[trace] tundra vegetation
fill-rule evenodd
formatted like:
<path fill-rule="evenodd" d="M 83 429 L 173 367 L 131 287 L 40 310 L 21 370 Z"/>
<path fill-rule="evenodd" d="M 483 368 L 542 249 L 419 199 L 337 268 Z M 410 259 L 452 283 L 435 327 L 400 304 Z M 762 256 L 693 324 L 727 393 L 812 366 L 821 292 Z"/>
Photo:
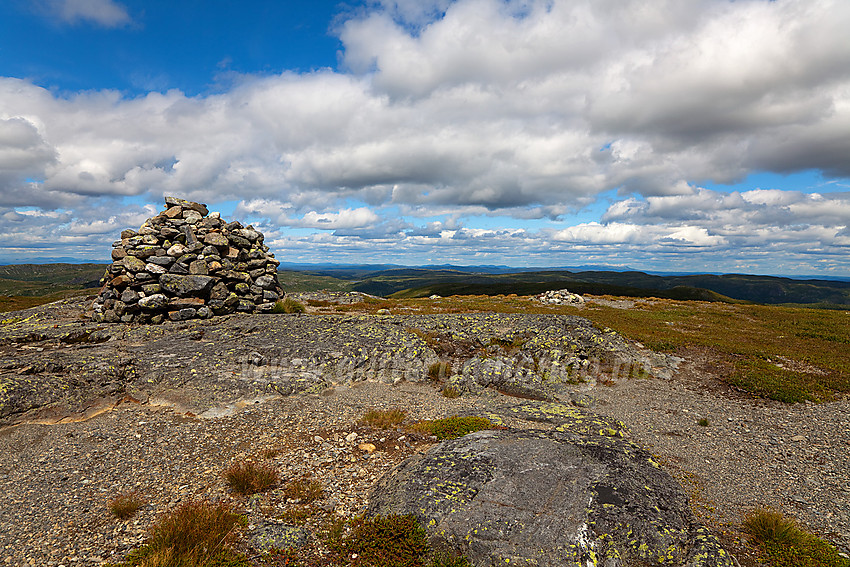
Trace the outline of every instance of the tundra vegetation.
<path fill-rule="evenodd" d="M 850 392 L 850 360 L 846 355 L 850 337 L 850 312 L 839 310 L 821 310 L 793 307 L 659 299 L 637 300 L 628 310 L 594 302 L 581 307 L 566 305 L 544 305 L 525 297 L 509 296 L 456 296 L 438 299 L 410 299 L 396 300 L 372 298 L 358 304 L 334 306 L 334 311 L 341 312 L 389 310 L 393 312 L 441 313 L 524 313 L 580 315 L 594 322 L 600 327 L 609 328 L 656 351 L 685 354 L 697 351 L 729 366 L 732 371 L 725 377 L 730 385 L 756 395 L 788 403 L 825 401 Z M 603 301 L 625 301 L 620 297 L 602 296 Z"/>

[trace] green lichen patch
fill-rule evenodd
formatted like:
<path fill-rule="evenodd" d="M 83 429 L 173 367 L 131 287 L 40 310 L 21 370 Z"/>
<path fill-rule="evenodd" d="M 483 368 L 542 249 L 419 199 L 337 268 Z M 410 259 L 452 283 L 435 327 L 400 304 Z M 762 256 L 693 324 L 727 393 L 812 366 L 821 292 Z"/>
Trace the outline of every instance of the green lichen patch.
<path fill-rule="evenodd" d="M 601 416 L 575 408 L 566 404 L 541 402 L 543 403 L 528 403 L 505 408 L 504 413 L 513 417 L 531 421 L 557 424 L 556 430 L 579 435 L 597 435 L 609 437 L 625 437 L 628 433 L 628 428 L 621 421 Z"/>

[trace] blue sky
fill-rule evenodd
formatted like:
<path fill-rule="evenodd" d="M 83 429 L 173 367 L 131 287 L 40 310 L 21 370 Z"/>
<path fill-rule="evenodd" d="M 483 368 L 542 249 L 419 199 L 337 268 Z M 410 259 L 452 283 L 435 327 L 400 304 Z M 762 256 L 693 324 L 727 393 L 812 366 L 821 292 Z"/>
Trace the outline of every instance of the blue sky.
<path fill-rule="evenodd" d="M 850 48 L 850 3 L 834 0 L 692 0 L 366 0 L 343 2 L 232 1 L 12 0 L 0 3 L 0 263 L 65 257 L 107 262 L 111 243 L 124 227 L 136 226 L 161 209 L 164 194 L 198 200 L 229 217 L 254 222 L 282 261 L 501 264 L 520 266 L 612 265 L 650 270 L 850 275 Z"/>

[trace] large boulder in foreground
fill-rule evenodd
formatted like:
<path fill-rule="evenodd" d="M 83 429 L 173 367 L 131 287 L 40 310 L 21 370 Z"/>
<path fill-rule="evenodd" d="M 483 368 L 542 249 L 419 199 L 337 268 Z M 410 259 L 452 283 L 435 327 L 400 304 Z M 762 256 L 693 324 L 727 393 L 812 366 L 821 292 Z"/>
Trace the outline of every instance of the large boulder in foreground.
<path fill-rule="evenodd" d="M 562 426 L 561 431 L 525 430 L 482 431 L 433 446 L 427 453 L 411 458 L 377 484 L 370 499 L 368 515 L 415 514 L 425 527 L 435 546 L 460 551 L 477 567 L 500 565 L 581 566 L 674 565 L 692 567 L 733 567 L 733 561 L 717 540 L 696 522 L 690 510 L 688 498 L 673 478 L 661 470 L 646 451 L 617 436 L 619 424 L 613 423 L 608 427 L 597 428 Z"/>

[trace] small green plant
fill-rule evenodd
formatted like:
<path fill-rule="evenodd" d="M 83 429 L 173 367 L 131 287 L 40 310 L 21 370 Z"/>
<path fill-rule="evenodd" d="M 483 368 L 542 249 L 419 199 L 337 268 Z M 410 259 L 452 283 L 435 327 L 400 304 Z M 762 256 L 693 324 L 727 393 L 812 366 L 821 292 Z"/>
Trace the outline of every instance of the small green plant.
<path fill-rule="evenodd" d="M 760 547 L 764 558 L 776 567 L 850 567 L 850 560 L 841 557 L 833 546 L 821 539 L 800 529 L 794 522 L 771 510 L 759 509 L 750 514 L 743 522 L 743 528 Z"/>
<path fill-rule="evenodd" d="M 466 558 L 455 554 L 443 553 L 433 553 L 428 543 L 426 532 L 413 515 L 391 515 L 368 518 L 359 517 L 348 521 L 340 520 L 332 523 L 326 533 L 325 542 L 334 555 L 335 565 L 351 565 L 381 567 L 472 567 Z"/>
<path fill-rule="evenodd" d="M 301 503 L 308 504 L 322 498 L 324 494 L 323 488 L 320 481 L 301 478 L 289 482 L 283 489 L 283 494 L 288 498 L 295 499 L 299 499 Z"/>
<path fill-rule="evenodd" d="M 336 541 L 329 541 L 329 547 L 344 560 L 355 559 L 354 564 L 387 567 L 417 567 L 423 565 L 424 559 L 429 551 L 425 530 L 412 515 L 389 515 L 370 518 L 355 518 L 350 523 L 350 532 Z"/>
<path fill-rule="evenodd" d="M 280 314 L 305 313 L 305 306 L 300 302 L 287 296 L 285 299 L 276 301 L 272 310 L 273 313 Z"/>
<path fill-rule="evenodd" d="M 709 420 L 705 418 L 702 418 L 698 420 L 698 425 L 699 425 L 703 427 L 708 427 L 710 424 Z"/>
<path fill-rule="evenodd" d="M 226 503 L 188 502 L 161 517 L 149 530 L 149 537 L 145 545 L 129 554 L 126 560 L 118 564 L 118 567 L 249 567 L 248 559 L 231 549 L 230 544 L 234 539 L 236 531 L 247 524 L 244 517 L 233 512 Z"/>
<path fill-rule="evenodd" d="M 451 365 L 446 362 L 436 362 L 429 366 L 427 374 L 429 378 L 433 380 L 438 381 L 447 377 L 451 375 L 452 369 Z"/>
<path fill-rule="evenodd" d="M 384 410 L 372 409 L 366 412 L 362 419 L 362 423 L 369 426 L 381 429 L 388 429 L 393 428 L 402 423 L 407 416 L 407 412 L 399 409 Z"/>
<path fill-rule="evenodd" d="M 460 397 L 461 395 L 460 391 L 453 387 L 447 385 L 442 391 L 442 395 L 446 398 L 452 399 Z"/>
<path fill-rule="evenodd" d="M 454 439 L 473 432 L 483 430 L 497 428 L 488 418 L 474 416 L 454 416 L 444 419 L 420 421 L 413 426 L 415 430 L 435 436 L 440 440 Z"/>
<path fill-rule="evenodd" d="M 249 461 L 232 463 L 224 472 L 224 476 L 228 485 L 236 492 L 244 495 L 248 495 L 264 491 L 277 484 L 279 477 L 278 471 L 274 466 L 264 463 L 259 464 Z"/>
<path fill-rule="evenodd" d="M 125 520 L 130 518 L 147 503 L 136 491 L 129 491 L 118 494 L 107 502 L 108 509 L 113 516 L 121 520 Z"/>

